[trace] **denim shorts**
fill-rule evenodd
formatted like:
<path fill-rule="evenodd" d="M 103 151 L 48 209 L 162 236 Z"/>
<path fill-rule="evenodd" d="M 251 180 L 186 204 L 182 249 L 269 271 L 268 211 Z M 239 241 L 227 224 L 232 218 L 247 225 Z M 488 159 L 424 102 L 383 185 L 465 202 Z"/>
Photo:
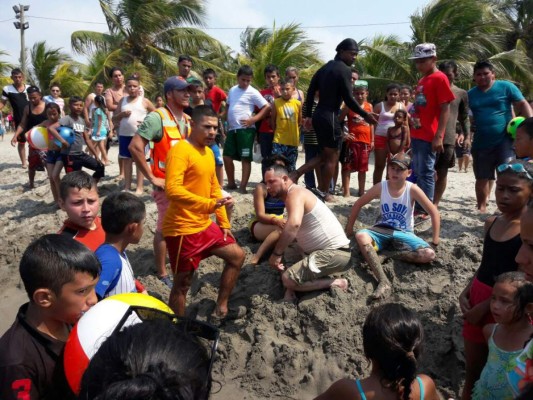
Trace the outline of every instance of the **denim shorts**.
<path fill-rule="evenodd" d="M 46 163 L 49 164 L 54 164 L 58 161 L 62 161 L 61 151 L 59 150 L 48 150 L 46 153 Z"/>
<path fill-rule="evenodd" d="M 364 229 L 357 231 L 359 232 L 368 234 L 372 239 L 376 251 L 382 250 L 391 244 L 396 250 L 406 250 L 415 251 L 419 249 L 430 247 L 429 244 L 417 236 L 412 232 L 407 231 L 372 227 L 373 228 Z"/>
<path fill-rule="evenodd" d="M 222 166 L 223 164 L 223 160 L 221 150 L 218 144 L 217 143 L 213 143 L 210 147 L 214 154 L 215 162 L 216 166 Z"/>

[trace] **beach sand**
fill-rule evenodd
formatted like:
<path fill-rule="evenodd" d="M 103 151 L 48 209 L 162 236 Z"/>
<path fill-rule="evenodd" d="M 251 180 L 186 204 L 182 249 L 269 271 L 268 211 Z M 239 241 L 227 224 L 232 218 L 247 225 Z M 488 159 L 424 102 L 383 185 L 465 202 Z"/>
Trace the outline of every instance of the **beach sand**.
<path fill-rule="evenodd" d="M 270 268 L 266 261 L 256 267 L 245 263 L 230 301 L 230 307 L 237 314 L 236 319 L 224 322 L 221 327 L 222 335 L 214 370 L 213 399 L 303 399 L 312 398 L 323 391 L 334 381 L 343 377 L 362 378 L 368 374 L 370 365 L 363 355 L 361 330 L 364 319 L 375 303 L 369 303 L 368 298 L 376 284 L 359 255 L 354 249 L 352 259 L 353 267 L 345 276 L 349 282 L 348 291 L 334 290 L 308 293 L 300 296 L 297 305 L 282 302 L 283 290 L 278 273 Z M 385 271 L 393 284 L 393 293 L 387 301 L 399 302 L 417 311 L 424 325 L 426 338 L 420 371 L 433 377 L 443 396 L 454 397 L 458 395 L 464 378 L 464 364 L 461 333 L 462 320 L 457 298 L 477 268 L 481 259 L 483 222 L 488 215 L 481 215 L 475 210 L 474 179 L 471 171 L 458 173 L 455 167 L 448 175 L 448 187 L 441 203 L 442 233 L 436 261 L 426 265 L 413 265 L 383 257 Z M 0 145 L 0 226 L 2 237 L 0 252 L 0 335 L 10 326 L 20 305 L 28 300 L 18 275 L 18 263 L 25 248 L 34 239 L 44 234 L 57 232 L 66 215 L 54 205 L 45 172 L 38 172 L 36 179 L 37 188 L 30 191 L 22 187 L 27 181 L 27 172 L 21 168 L 16 150 L 9 144 L 9 133 Z M 142 198 L 147 205 L 147 216 L 144 236 L 139 244 L 128 248 L 128 255 L 136 274 L 153 294 L 167 301 L 169 290 L 154 277 L 152 241 L 156 218 L 156 207 L 150 195 L 151 187 L 147 184 Z M 188 314 L 204 321 L 214 308 L 223 262 L 213 257 L 203 261 L 192 286 L 188 300 Z M 260 179 L 260 166 L 254 163 L 247 196 L 232 191 L 236 201 L 232 232 L 249 257 L 260 246 L 250 238 L 248 226 L 253 210 L 251 189 Z M 101 201 L 109 192 L 121 189 L 118 179 L 117 149 L 114 145 L 109 155 L 113 162 L 99 186 Z M 355 198 L 336 197 L 338 202 L 328 205 L 344 226 Z M 371 225 L 377 216 L 378 208 L 376 202 L 363 209 L 356 227 Z M 291 264 L 297 260 L 296 252 L 289 250 L 285 262 Z M 356 193 L 356 174 L 352 174 L 352 193 Z M 431 240 L 430 229 L 419 234 L 427 240 Z M 237 170 L 236 177 L 240 178 L 240 164 L 236 162 Z M 495 204 L 491 202 L 489 212 L 495 211 Z M 367 187 L 373 170 L 370 165 Z M 298 166 L 304 162 L 301 152 Z"/>

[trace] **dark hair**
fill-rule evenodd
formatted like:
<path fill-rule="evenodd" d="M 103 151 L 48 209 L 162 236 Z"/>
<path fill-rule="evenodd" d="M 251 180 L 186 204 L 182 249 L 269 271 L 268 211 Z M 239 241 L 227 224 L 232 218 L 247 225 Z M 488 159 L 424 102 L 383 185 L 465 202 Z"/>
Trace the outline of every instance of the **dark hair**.
<path fill-rule="evenodd" d="M 14 76 L 12 75 L 17 75 L 22 74 L 23 76 L 23 71 L 19 68 L 15 68 L 11 70 L 11 75 Z"/>
<path fill-rule="evenodd" d="M 50 89 L 54 88 L 52 87 L 58 87 L 56 88 L 61 89 L 60 85 L 56 83 L 52 83 L 49 88 Z"/>
<path fill-rule="evenodd" d="M 387 93 L 392 90 L 396 90 L 400 91 L 401 87 L 399 84 L 395 83 L 391 83 L 387 85 L 385 89 L 386 93 Z"/>
<path fill-rule="evenodd" d="M 445 61 L 441 62 L 438 66 L 438 69 L 442 72 L 444 72 L 449 69 L 452 69 L 454 74 L 457 74 L 457 69 L 458 67 L 455 61 L 451 60 L 447 60 L 449 61 Z"/>
<path fill-rule="evenodd" d="M 399 109 L 395 111 L 394 115 L 398 114 L 402 114 L 405 120 L 407 117 L 407 111 L 403 109 Z"/>
<path fill-rule="evenodd" d="M 404 89 L 408 89 L 410 93 L 412 89 L 409 85 L 403 84 L 401 85 L 400 86 L 400 91 Z"/>
<path fill-rule="evenodd" d="M 50 102 L 46 104 L 45 109 L 46 113 L 49 109 L 54 109 L 60 113 L 62 113 L 61 112 L 60 108 L 58 104 L 53 102 Z"/>
<path fill-rule="evenodd" d="M 211 106 L 207 105 L 201 105 L 194 108 L 191 114 L 191 119 L 198 124 L 203 117 L 213 117 L 218 118 L 218 116 Z"/>
<path fill-rule="evenodd" d="M 265 166 L 266 164 L 267 169 L 274 165 L 278 165 L 280 164 L 276 164 L 281 161 L 284 165 L 287 170 L 290 163 L 289 159 L 285 156 L 281 154 L 274 154 L 267 158 L 266 162 Z"/>
<path fill-rule="evenodd" d="M 122 233 L 127 226 L 132 223 L 141 223 L 144 219 L 146 215 L 146 210 L 144 202 L 131 193 L 125 192 L 116 192 L 109 194 L 103 202 L 101 210 L 101 221 L 104 232 L 117 235 Z"/>
<path fill-rule="evenodd" d="M 33 86 L 29 86 L 26 91 L 28 95 L 29 94 L 38 93 L 40 94 L 41 93 L 39 87 L 32 85 Z"/>
<path fill-rule="evenodd" d="M 94 98 L 94 103 L 104 108 L 105 110 L 106 106 L 105 97 L 101 95 L 96 95 Z"/>
<path fill-rule="evenodd" d="M 473 69 L 474 75 L 478 70 L 487 68 L 488 69 L 492 72 L 494 71 L 494 67 L 492 63 L 487 60 L 483 60 L 475 63 Z"/>
<path fill-rule="evenodd" d="M 195 336 L 179 329 L 170 321 L 162 319 L 153 319 L 127 327 L 106 339 L 91 360 L 83 376 L 81 384 L 80 398 L 90 400 L 96 399 L 133 400 L 204 400 L 208 399 L 211 387 L 211 376 L 208 376 L 210 361 L 208 352 L 202 342 Z"/>
<path fill-rule="evenodd" d="M 287 79 L 282 79 L 280 82 L 280 86 L 283 86 L 287 84 L 291 84 L 294 88 L 295 86 L 295 84 L 294 79 L 290 78 L 285 78 Z"/>
<path fill-rule="evenodd" d="M 416 379 L 417 362 L 421 349 L 424 336 L 422 324 L 414 312 L 400 304 L 388 303 L 377 307 L 370 311 L 363 326 L 363 347 L 366 358 L 376 362 L 380 369 L 385 386 L 391 387 L 395 391 L 400 391 L 400 384 L 403 388 L 403 400 L 408 400 L 411 393 L 411 384 Z"/>
<path fill-rule="evenodd" d="M 104 86 L 104 82 L 102 81 L 97 80 L 99 81 L 95 81 L 93 86 L 95 86 L 99 84 Z"/>
<path fill-rule="evenodd" d="M 59 193 L 61 200 L 65 201 L 69 194 L 69 190 L 73 188 L 77 188 L 79 190 L 85 189 L 90 190 L 96 187 L 96 183 L 92 177 L 88 173 L 81 171 L 74 171 L 67 174 L 61 179 L 60 184 Z"/>
<path fill-rule="evenodd" d="M 528 117 L 530 118 L 527 118 L 523 121 L 517 126 L 517 129 L 521 129 L 520 128 L 524 129 L 527 134 L 530 138 L 533 138 L 533 117 Z"/>
<path fill-rule="evenodd" d="M 253 77 L 253 70 L 251 66 L 247 65 L 244 65 L 239 68 L 237 73 L 237 77 L 244 75 Z"/>
<path fill-rule="evenodd" d="M 163 96 L 161 94 L 157 94 L 154 98 L 154 102 L 155 101 L 159 98 L 162 98 L 160 99 L 164 100 Z"/>
<path fill-rule="evenodd" d="M 211 68 L 208 68 L 203 71 L 202 75 L 204 78 L 209 75 L 213 75 L 216 79 L 217 75 L 217 74 L 215 70 Z"/>
<path fill-rule="evenodd" d="M 359 76 L 359 72 L 356 67 L 352 66 L 353 67 L 350 67 L 351 72 L 353 73 L 357 73 Z"/>
<path fill-rule="evenodd" d="M 277 164 L 275 162 L 266 168 L 265 172 L 269 171 L 273 171 L 275 175 L 288 175 L 289 173 L 288 168 L 284 166 Z"/>
<path fill-rule="evenodd" d="M 280 72 L 279 74 L 279 69 L 276 65 L 272 64 L 267 64 L 264 69 L 264 75 L 266 75 L 268 73 L 276 73 L 276 74 L 279 78 Z"/>
<path fill-rule="evenodd" d="M 192 56 L 186 55 L 179 55 L 178 60 L 178 64 L 183 61 L 190 61 L 192 63 L 193 61 L 191 57 Z"/>
<path fill-rule="evenodd" d="M 56 234 L 49 234 L 36 239 L 27 247 L 22 256 L 19 267 L 20 275 L 27 293 L 31 301 L 35 291 L 40 288 L 49 289 L 57 295 L 61 294 L 62 286 L 74 280 L 76 272 L 85 272 L 95 278 L 100 274 L 101 268 L 100 264 L 94 253 L 81 243 L 66 235 Z"/>
<path fill-rule="evenodd" d="M 112 67 L 109 73 L 109 77 L 112 78 L 114 73 L 117 71 L 118 71 L 123 75 L 124 75 L 124 71 L 120 68 L 115 66 L 116 67 Z"/>
<path fill-rule="evenodd" d="M 140 76 L 137 74 L 133 74 L 129 76 L 126 80 L 126 82 L 129 81 L 134 80 L 132 81 L 140 82 Z"/>
<path fill-rule="evenodd" d="M 83 102 L 83 99 L 79 96 L 71 96 L 69 99 L 69 104 L 72 104 L 78 102 Z"/>
<path fill-rule="evenodd" d="M 526 308 L 529 303 L 533 303 L 533 284 L 526 279 L 526 275 L 522 272 L 516 271 L 502 273 L 496 277 L 495 283 L 508 283 L 517 288 L 517 291 L 514 299 L 516 303 L 516 307 L 513 319 L 518 320 L 522 318 L 526 312 Z"/>

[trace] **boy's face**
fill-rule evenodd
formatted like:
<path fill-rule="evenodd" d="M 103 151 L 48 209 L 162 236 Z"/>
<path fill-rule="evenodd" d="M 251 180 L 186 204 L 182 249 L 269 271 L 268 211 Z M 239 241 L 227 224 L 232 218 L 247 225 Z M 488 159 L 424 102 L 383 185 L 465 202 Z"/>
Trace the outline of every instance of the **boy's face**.
<path fill-rule="evenodd" d="M 287 101 L 291 99 L 294 91 L 294 88 L 292 84 L 288 83 L 286 84 L 284 84 L 281 88 L 281 97 L 285 100 Z"/>
<path fill-rule="evenodd" d="M 47 117 L 50 121 L 54 123 L 58 121 L 60 115 L 57 109 L 53 108 L 49 108 L 47 111 Z"/>
<path fill-rule="evenodd" d="M 208 74 L 204 76 L 204 82 L 209 90 L 210 89 L 216 84 L 216 79 L 214 75 L 212 74 Z"/>
<path fill-rule="evenodd" d="M 250 75 L 241 75 L 237 77 L 238 81 L 238 87 L 245 90 L 246 89 L 250 86 L 252 80 L 252 76 Z"/>
<path fill-rule="evenodd" d="M 53 294 L 51 305 L 49 310 L 51 315 L 57 320 L 63 322 L 73 325 L 81 318 L 81 316 L 97 303 L 97 297 L 95 291 L 95 287 L 99 278 L 98 276 L 94 278 L 88 273 L 84 272 L 76 272 L 73 280 L 63 285 L 59 294 Z"/>
<path fill-rule="evenodd" d="M 274 86 L 278 85 L 279 81 L 280 78 L 278 73 L 276 72 L 267 72 L 265 75 L 265 80 L 269 88 L 273 88 Z"/>
<path fill-rule="evenodd" d="M 359 104 L 363 104 L 367 97 L 367 90 L 363 88 L 355 88 L 353 92 L 354 97 Z"/>
<path fill-rule="evenodd" d="M 527 133 L 524 127 L 519 127 L 516 132 L 516 139 L 514 144 L 516 156 L 520 158 L 527 157 L 533 157 L 533 139 Z"/>
<path fill-rule="evenodd" d="M 133 97 L 137 97 L 139 92 L 139 82 L 135 80 L 128 80 L 126 86 L 129 96 Z"/>
<path fill-rule="evenodd" d="M 388 172 L 389 180 L 392 181 L 405 181 L 409 175 L 411 170 L 407 169 L 402 169 L 401 167 L 394 163 L 389 163 L 387 170 Z"/>
<path fill-rule="evenodd" d="M 492 83 L 495 78 L 494 72 L 489 69 L 491 68 L 479 68 L 481 69 L 477 69 L 474 73 L 474 80 L 478 88 L 482 89 L 486 89 L 490 87 Z"/>
<path fill-rule="evenodd" d="M 66 199 L 60 199 L 59 204 L 62 210 L 66 212 L 68 217 L 69 221 L 85 229 L 91 229 L 95 226 L 94 221 L 98 213 L 99 207 L 99 198 L 97 190 L 94 185 L 90 190 L 84 188 L 80 190 L 76 188 L 70 188 Z"/>
<path fill-rule="evenodd" d="M 82 101 L 74 101 L 76 102 L 72 102 L 68 105 L 70 106 L 71 114 L 75 116 L 80 116 L 83 110 L 84 104 Z"/>
<path fill-rule="evenodd" d="M 449 81 L 450 85 L 454 82 L 456 75 L 456 74 L 453 68 L 446 68 L 443 72 L 447 77 Z"/>
<path fill-rule="evenodd" d="M 425 57 L 427 58 L 415 59 L 416 68 L 422 75 L 426 75 L 430 73 L 434 70 L 434 68 L 436 61 L 436 57 Z"/>
<path fill-rule="evenodd" d="M 135 224 L 135 229 L 132 233 L 132 237 L 131 242 L 133 244 L 138 244 L 143 236 L 145 220 L 145 216 L 142 221 L 138 223 Z"/>
<path fill-rule="evenodd" d="M 202 86 L 192 86 L 189 88 L 190 96 L 191 94 L 191 99 L 194 104 L 198 104 L 200 101 L 204 100 L 204 91 Z"/>

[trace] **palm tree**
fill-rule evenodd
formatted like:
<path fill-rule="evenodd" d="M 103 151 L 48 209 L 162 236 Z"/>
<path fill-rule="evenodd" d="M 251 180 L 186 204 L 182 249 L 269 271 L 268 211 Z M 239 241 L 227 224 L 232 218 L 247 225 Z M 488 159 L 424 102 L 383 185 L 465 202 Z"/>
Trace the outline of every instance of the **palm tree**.
<path fill-rule="evenodd" d="M 29 81 L 43 90 L 43 92 L 49 88 L 53 80 L 55 73 L 61 64 L 73 61 L 68 54 L 62 52 L 60 48 L 48 48 L 45 41 L 41 41 L 34 44 L 30 52 L 30 58 Z"/>
<path fill-rule="evenodd" d="M 299 24 L 292 23 L 278 28 L 274 26 L 271 30 L 264 27 L 255 29 L 247 28 L 241 35 L 241 52 L 238 56 L 239 65 L 249 64 L 254 69 L 254 85 L 262 88 L 265 84 L 263 71 L 266 65 L 273 64 L 279 68 L 283 77 L 285 68 L 293 66 L 300 70 L 299 81 L 300 88 L 306 88 L 312 76 L 322 63 L 318 56 L 317 42 L 308 39 L 306 34 Z"/>
<path fill-rule="evenodd" d="M 0 58 L 0 86 L 2 87 L 10 83 L 12 81 L 11 80 L 8 76 L 8 75 L 13 67 L 14 66 L 9 63 L 5 61 L 4 61 Z M 10 54 L 5 51 L 1 50 L 0 51 L 0 57 L 6 56 Z"/>
<path fill-rule="evenodd" d="M 532 61 L 520 47 L 515 47 L 510 50 L 505 47 L 508 35 L 514 29 L 509 17 L 502 11 L 500 2 L 485 0 L 435 0 L 411 16 L 412 41 L 408 43 L 395 42 L 389 38 L 385 40 L 379 37 L 368 45 L 363 46 L 365 51 L 361 63 L 368 66 L 375 65 L 372 76 L 382 78 L 382 83 L 392 80 L 413 84 L 416 82 L 417 75 L 408 56 L 416 44 L 424 42 L 436 43 L 439 60 L 453 59 L 459 64 L 459 77 L 457 85 L 467 89 L 472 85 L 472 67 L 475 62 L 482 59 L 489 59 L 495 66 L 498 79 L 507 79 L 522 84 L 526 87 L 533 87 Z M 371 62 L 371 57 L 379 61 Z"/>
<path fill-rule="evenodd" d="M 214 39 L 199 29 L 191 27 L 183 27 L 183 25 L 202 25 L 206 15 L 203 0 L 155 0 L 149 1 L 127 0 L 99 0 L 100 6 L 107 22 L 109 32 L 77 31 L 72 34 L 71 39 L 73 50 L 90 58 L 96 56 L 99 60 L 90 67 L 95 76 L 106 77 L 105 71 L 115 65 L 122 67 L 129 73 L 136 71 L 141 73 L 143 86 L 149 93 L 154 90 L 156 82 L 176 73 L 176 54 L 189 54 L 198 58 L 220 44 Z M 98 70 L 93 69 L 96 65 L 100 66 Z"/>

